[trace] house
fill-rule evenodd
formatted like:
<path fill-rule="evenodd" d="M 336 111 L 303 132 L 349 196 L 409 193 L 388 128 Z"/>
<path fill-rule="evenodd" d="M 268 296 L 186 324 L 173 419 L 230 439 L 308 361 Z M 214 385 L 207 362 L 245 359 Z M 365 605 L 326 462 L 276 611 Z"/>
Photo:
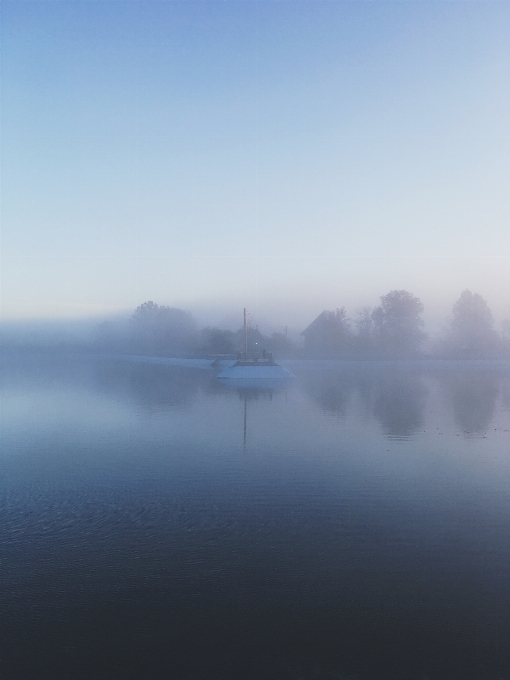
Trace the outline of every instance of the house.
<path fill-rule="evenodd" d="M 349 323 L 346 317 L 345 309 L 341 308 L 333 311 L 324 310 L 301 334 L 304 338 L 304 345 L 306 350 L 329 354 L 336 353 L 344 347 L 348 339 L 349 331 Z"/>

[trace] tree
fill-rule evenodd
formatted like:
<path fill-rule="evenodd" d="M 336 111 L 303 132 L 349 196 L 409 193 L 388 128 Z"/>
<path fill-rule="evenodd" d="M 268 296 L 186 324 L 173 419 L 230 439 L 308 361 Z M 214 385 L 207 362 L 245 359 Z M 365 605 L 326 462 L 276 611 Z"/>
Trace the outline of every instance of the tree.
<path fill-rule="evenodd" d="M 196 342 L 196 324 L 190 313 L 181 309 L 164 306 L 160 306 L 152 301 L 148 301 L 137 307 L 131 318 L 131 325 L 132 337 L 135 351 L 151 354 L 171 354 L 190 350 Z"/>
<path fill-rule="evenodd" d="M 267 349 L 272 352 L 276 353 L 285 354 L 291 352 L 294 348 L 293 342 L 289 338 L 286 333 L 278 332 L 274 332 L 268 340 L 268 344 Z"/>
<path fill-rule="evenodd" d="M 416 356 L 419 352 L 420 346 L 426 336 L 422 329 L 424 324 L 421 315 L 424 308 L 421 300 L 405 290 L 394 290 L 381 297 L 381 305 L 372 312 L 372 317 L 374 324 L 374 335 L 376 343 L 383 355 L 391 357 L 406 358 Z"/>
<path fill-rule="evenodd" d="M 247 331 L 247 337 L 248 353 L 254 353 L 261 352 L 268 347 L 268 338 L 261 333 L 255 326 L 255 328 L 248 326 Z M 236 349 L 240 352 L 244 352 L 245 346 L 244 328 L 240 328 L 235 334 L 235 341 Z"/>
<path fill-rule="evenodd" d="M 497 333 L 494 328 L 494 320 L 488 304 L 482 296 L 465 289 L 454 305 L 452 311 L 449 342 L 450 351 L 460 356 L 468 358 L 477 358 L 490 355 L 495 351 L 498 343 Z"/>
<path fill-rule="evenodd" d="M 501 323 L 501 333 L 503 340 L 507 341 L 510 340 L 510 319 L 504 319 Z"/>
<path fill-rule="evenodd" d="M 200 336 L 200 350 L 205 353 L 214 354 L 232 354 L 236 352 L 235 341 L 235 335 L 232 331 L 209 327 L 202 330 Z"/>
<path fill-rule="evenodd" d="M 354 323 L 356 331 L 353 341 L 355 355 L 365 357 L 372 355 L 374 348 L 374 322 L 372 316 L 372 311 L 369 307 L 365 307 L 358 312 L 358 313 Z"/>
<path fill-rule="evenodd" d="M 504 319 L 501 323 L 501 349 L 503 354 L 510 356 L 510 319 Z"/>

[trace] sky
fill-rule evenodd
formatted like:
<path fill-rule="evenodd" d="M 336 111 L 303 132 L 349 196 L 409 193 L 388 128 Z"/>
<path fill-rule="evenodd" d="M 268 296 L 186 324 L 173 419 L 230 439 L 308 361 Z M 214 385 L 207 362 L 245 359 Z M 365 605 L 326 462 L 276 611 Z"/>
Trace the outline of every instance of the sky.
<path fill-rule="evenodd" d="M 2 1 L 2 172 L 1 313 L 3 320 L 72 319 L 128 312 L 146 300 L 190 310 L 199 320 L 214 324 L 240 316 L 245 306 L 262 325 L 304 327 L 322 310 L 345 306 L 351 315 L 393 289 L 406 289 L 421 298 L 430 324 L 442 322 L 465 287 L 486 297 L 498 321 L 510 313 L 510 3 L 467 1 L 249 1 L 64 1 L 10 2 Z"/>

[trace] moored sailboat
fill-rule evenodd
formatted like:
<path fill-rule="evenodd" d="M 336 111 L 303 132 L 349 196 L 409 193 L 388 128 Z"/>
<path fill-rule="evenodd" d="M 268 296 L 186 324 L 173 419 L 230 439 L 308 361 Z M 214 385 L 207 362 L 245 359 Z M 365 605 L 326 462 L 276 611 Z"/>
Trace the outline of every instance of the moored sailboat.
<path fill-rule="evenodd" d="M 256 352 L 248 353 L 248 331 L 246 307 L 244 310 L 244 350 L 236 363 L 222 371 L 216 377 L 221 380 L 254 380 L 263 382 L 268 381 L 284 381 L 294 377 L 293 374 L 288 371 L 275 362 L 272 353 L 269 353 L 264 350 L 260 353 Z"/>

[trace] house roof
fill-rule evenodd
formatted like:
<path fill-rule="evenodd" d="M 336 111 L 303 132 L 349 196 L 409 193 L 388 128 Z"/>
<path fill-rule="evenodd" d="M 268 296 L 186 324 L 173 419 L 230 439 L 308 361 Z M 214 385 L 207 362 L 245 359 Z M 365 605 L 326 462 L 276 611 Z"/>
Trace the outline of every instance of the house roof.
<path fill-rule="evenodd" d="M 319 331 L 323 328 L 325 323 L 329 320 L 330 316 L 334 314 L 334 312 L 330 312 L 324 309 L 309 326 L 302 331 L 301 335 L 305 336 L 311 334 L 313 334 Z"/>

